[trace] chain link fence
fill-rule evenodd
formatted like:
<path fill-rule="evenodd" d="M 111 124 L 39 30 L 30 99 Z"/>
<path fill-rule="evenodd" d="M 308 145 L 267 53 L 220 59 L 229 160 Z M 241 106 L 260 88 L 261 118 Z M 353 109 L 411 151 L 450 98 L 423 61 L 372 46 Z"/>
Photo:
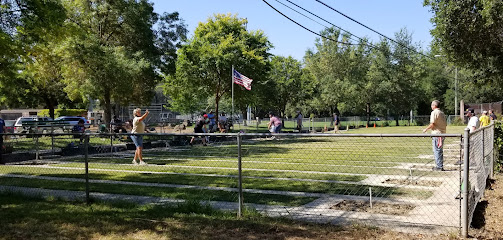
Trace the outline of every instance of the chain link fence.
<path fill-rule="evenodd" d="M 476 204 L 483 195 L 486 178 L 491 174 L 494 159 L 493 140 L 494 128 L 492 124 L 469 135 L 469 139 L 460 134 L 425 135 L 395 134 L 279 134 L 275 135 L 255 133 L 223 134 L 179 134 L 157 133 L 143 134 L 143 146 L 142 155 L 146 165 L 133 164 L 136 149 L 128 134 L 93 133 L 79 134 L 58 133 L 46 134 L 4 134 L 3 151 L 0 168 L 0 189 L 38 195 L 48 195 L 68 199 L 81 199 L 128 200 L 140 203 L 196 201 L 220 209 L 237 211 L 239 215 L 248 207 L 270 216 L 280 216 L 315 222 L 336 223 L 357 221 L 383 227 L 431 232 L 437 230 L 460 229 L 471 220 Z M 434 171 L 435 161 L 432 148 L 432 137 L 443 137 L 443 161 L 444 171 Z M 464 198 L 463 185 L 464 169 L 463 159 L 469 163 L 469 190 Z M 464 199 L 469 199 L 466 210 L 470 218 L 467 222 L 462 208 Z M 464 157 L 463 153 L 468 153 L 470 158 Z"/>

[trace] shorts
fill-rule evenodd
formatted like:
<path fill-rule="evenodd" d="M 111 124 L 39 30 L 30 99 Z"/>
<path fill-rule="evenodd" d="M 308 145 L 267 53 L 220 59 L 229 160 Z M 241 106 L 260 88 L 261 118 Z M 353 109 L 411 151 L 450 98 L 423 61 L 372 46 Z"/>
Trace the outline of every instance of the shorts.
<path fill-rule="evenodd" d="M 194 128 L 194 133 L 204 133 L 203 129 L 201 128 Z"/>
<path fill-rule="evenodd" d="M 281 127 L 282 129 L 281 125 L 277 125 L 279 126 L 271 126 L 270 132 L 273 133 L 280 133 Z"/>
<path fill-rule="evenodd" d="M 130 136 L 132 140 L 137 148 L 139 147 L 143 147 L 143 136 L 133 135 Z"/>

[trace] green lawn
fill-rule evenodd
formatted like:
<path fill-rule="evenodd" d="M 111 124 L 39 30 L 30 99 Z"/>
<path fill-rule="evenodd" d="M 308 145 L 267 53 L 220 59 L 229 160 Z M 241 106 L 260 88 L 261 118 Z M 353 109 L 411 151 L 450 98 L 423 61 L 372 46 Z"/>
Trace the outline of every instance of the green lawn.
<path fill-rule="evenodd" d="M 243 189 L 287 191 L 313 193 L 367 196 L 370 186 L 375 197 L 427 199 L 433 194 L 431 190 L 406 188 L 402 186 L 383 186 L 361 182 L 370 176 L 381 177 L 383 182 L 387 179 L 382 175 L 436 177 L 443 176 L 448 173 L 432 172 L 425 164 L 432 164 L 431 140 L 427 135 L 418 138 L 350 137 L 325 137 L 321 133 L 319 137 L 284 137 L 280 140 L 267 140 L 263 138 L 244 138 L 242 146 Z M 132 153 L 121 152 L 117 155 L 92 155 L 89 159 L 90 180 L 105 180 L 105 182 L 91 183 L 92 192 L 115 193 L 184 199 L 214 200 L 236 202 L 237 196 L 235 192 L 224 190 L 207 189 L 212 187 L 237 188 L 237 149 L 235 141 L 213 142 L 210 146 L 176 146 L 146 150 L 144 156 L 149 165 L 145 166 L 135 166 L 131 164 Z M 0 184 L 18 186 L 83 191 L 83 183 L 78 181 L 84 177 L 84 158 L 79 156 L 54 161 L 47 165 L 8 165 L 0 166 L 0 173 L 5 174 L 31 175 L 42 177 L 69 178 L 70 179 L 31 179 L 3 176 L 0 180 Z M 314 200 L 316 198 L 273 194 L 245 193 L 245 202 L 252 203 L 298 206 Z M 414 127 L 384 127 L 352 130 L 343 133 L 417 133 L 422 128 Z M 134 183 L 144 183 L 175 184 L 190 186 L 198 186 L 203 189 L 179 188 L 167 186 L 142 186 Z M 459 138 L 447 138 L 445 144 L 451 146 L 454 150 L 459 149 Z M 449 131 L 458 133 L 462 131 L 463 127 L 449 127 Z M 91 142 L 97 145 L 101 142 L 108 142 L 94 137 Z M 121 181 L 127 184 L 119 184 L 111 181 Z"/>

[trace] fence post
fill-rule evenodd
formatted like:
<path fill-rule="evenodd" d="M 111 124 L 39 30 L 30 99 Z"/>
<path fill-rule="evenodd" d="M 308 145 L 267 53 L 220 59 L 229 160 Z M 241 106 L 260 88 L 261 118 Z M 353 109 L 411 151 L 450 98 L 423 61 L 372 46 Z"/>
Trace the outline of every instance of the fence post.
<path fill-rule="evenodd" d="M 89 204 L 90 204 L 89 191 L 90 193 L 89 184 L 89 175 L 88 156 L 88 152 L 89 140 L 89 136 L 87 133 L 85 136 L 84 146 L 85 164 L 85 179 L 86 203 Z"/>
<path fill-rule="evenodd" d="M 39 136 L 36 131 L 35 136 L 36 139 L 35 140 L 36 155 L 35 160 L 40 160 L 39 155 Z"/>
<path fill-rule="evenodd" d="M 490 157 L 490 166 L 489 179 L 494 179 L 494 167 L 495 155 L 494 138 L 494 123 L 493 123 L 490 129 L 491 129 L 490 134 L 492 142 L 491 143 L 491 147 L 492 157 Z"/>
<path fill-rule="evenodd" d="M 239 218 L 242 217 L 243 204 L 243 200 L 242 181 L 242 164 L 241 157 L 242 159 L 241 152 L 241 144 L 242 138 L 241 133 L 238 133 L 237 137 L 238 153 L 238 187 L 239 191 L 238 202 L 238 211 L 237 215 Z"/>
<path fill-rule="evenodd" d="M 463 139 L 464 158 L 463 161 L 464 162 L 463 169 L 463 177 L 461 187 L 461 195 L 462 199 L 461 204 L 462 232 L 461 234 L 465 239 L 468 235 L 469 224 L 468 199 L 468 195 L 470 186 L 469 179 L 469 170 L 470 160 L 469 156 L 470 154 L 469 149 L 470 151 L 469 144 L 470 144 L 469 137 L 469 130 L 467 127 L 464 132 Z"/>

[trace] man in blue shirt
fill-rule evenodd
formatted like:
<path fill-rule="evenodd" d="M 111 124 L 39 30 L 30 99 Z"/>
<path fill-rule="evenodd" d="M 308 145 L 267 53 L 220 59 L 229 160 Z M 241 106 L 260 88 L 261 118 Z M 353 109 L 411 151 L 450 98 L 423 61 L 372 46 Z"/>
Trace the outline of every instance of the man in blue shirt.
<path fill-rule="evenodd" d="M 214 132 L 216 130 L 214 129 L 216 126 L 216 117 L 213 110 L 211 110 L 210 113 L 207 114 L 208 118 L 210 122 L 208 127 L 209 127 L 208 131 L 210 132 Z"/>

